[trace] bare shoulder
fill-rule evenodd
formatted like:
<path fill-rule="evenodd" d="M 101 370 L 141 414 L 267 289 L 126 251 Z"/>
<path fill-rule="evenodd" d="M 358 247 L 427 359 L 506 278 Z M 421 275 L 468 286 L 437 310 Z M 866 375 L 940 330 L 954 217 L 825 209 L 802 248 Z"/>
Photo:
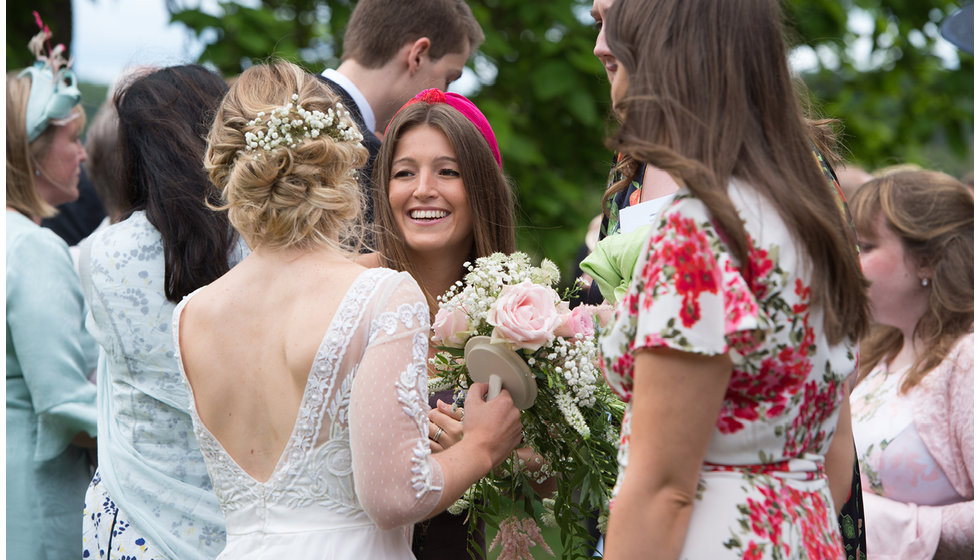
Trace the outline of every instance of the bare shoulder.
<path fill-rule="evenodd" d="M 215 314 L 217 310 L 227 305 L 229 301 L 234 299 L 238 291 L 236 279 L 236 274 L 233 269 L 213 282 L 199 289 L 185 304 L 185 308 L 181 318 L 182 323 L 200 320 Z"/>

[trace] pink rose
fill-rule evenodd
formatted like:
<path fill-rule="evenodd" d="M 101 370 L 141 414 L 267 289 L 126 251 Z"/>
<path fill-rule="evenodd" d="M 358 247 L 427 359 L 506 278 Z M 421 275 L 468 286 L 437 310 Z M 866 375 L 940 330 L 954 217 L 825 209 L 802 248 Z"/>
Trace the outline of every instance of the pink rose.
<path fill-rule="evenodd" d="M 490 336 L 495 341 L 506 341 L 515 349 L 525 348 L 533 351 L 554 340 L 554 331 L 562 323 L 557 306 L 559 302 L 558 294 L 550 287 L 532 283 L 529 279 L 518 284 L 504 287 L 488 314 L 487 321 L 495 327 Z"/>
<path fill-rule="evenodd" d="M 605 327 L 609 323 L 613 316 L 615 310 L 613 306 L 607 303 L 594 306 L 587 306 L 592 308 L 593 312 L 598 320 L 600 326 Z"/>
<path fill-rule="evenodd" d="M 564 337 L 571 338 L 580 333 L 587 337 L 593 336 L 596 329 L 596 320 L 601 327 L 606 326 L 612 317 L 614 310 L 610 304 L 592 305 L 583 305 L 578 306 L 563 316 L 562 324 L 556 331 L 556 335 Z"/>
<path fill-rule="evenodd" d="M 574 338 L 576 335 L 581 334 L 586 337 L 594 336 L 595 326 L 593 322 L 594 310 L 589 305 L 579 305 L 573 309 L 563 317 L 563 321 L 556 331 L 555 335 L 567 338 Z"/>
<path fill-rule="evenodd" d="M 450 309 L 440 308 L 435 317 L 432 325 L 433 333 L 432 340 L 437 344 L 450 347 L 460 348 L 464 347 L 466 340 L 472 332 L 472 326 L 466 310 L 459 305 Z"/>
<path fill-rule="evenodd" d="M 560 325 L 564 325 L 569 319 L 571 312 L 569 302 L 565 301 L 559 301 L 557 308 L 560 320 Z M 562 327 L 559 326 L 559 330 Z M 558 334 L 556 331 L 556 335 Z"/>

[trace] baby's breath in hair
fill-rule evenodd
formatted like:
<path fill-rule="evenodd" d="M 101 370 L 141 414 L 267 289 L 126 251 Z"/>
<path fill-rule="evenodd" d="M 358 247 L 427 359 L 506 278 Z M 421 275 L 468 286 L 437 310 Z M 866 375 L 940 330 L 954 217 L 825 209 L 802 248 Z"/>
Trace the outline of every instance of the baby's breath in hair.
<path fill-rule="evenodd" d="M 298 94 L 292 94 L 292 101 L 284 106 L 273 109 L 266 119 L 265 112 L 259 112 L 255 118 L 247 123 L 258 130 L 245 132 L 245 149 L 250 152 L 260 149 L 267 151 L 283 146 L 294 148 L 302 138 L 318 138 L 322 132 L 339 142 L 359 143 L 364 139 L 350 119 L 349 114 L 339 102 L 325 113 L 318 110 L 308 111 L 298 104 Z"/>

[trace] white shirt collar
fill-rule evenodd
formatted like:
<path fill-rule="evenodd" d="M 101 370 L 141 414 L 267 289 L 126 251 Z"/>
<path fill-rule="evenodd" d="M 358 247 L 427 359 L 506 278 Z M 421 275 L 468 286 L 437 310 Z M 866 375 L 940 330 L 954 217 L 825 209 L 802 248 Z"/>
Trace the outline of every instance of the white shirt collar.
<path fill-rule="evenodd" d="M 375 132 L 376 120 L 373 110 L 364 96 L 353 82 L 347 77 L 336 70 L 328 68 L 322 72 L 322 76 L 340 85 L 352 98 L 355 102 L 364 120 L 365 126 L 369 131 Z"/>

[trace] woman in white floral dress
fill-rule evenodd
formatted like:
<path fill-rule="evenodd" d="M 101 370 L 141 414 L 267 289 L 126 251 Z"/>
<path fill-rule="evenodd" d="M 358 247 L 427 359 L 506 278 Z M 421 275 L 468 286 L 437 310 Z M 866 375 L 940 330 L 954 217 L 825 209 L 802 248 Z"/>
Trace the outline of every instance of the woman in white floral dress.
<path fill-rule="evenodd" d="M 658 558 L 840 558 L 844 555 L 835 508 L 846 499 L 853 460 L 844 382 L 856 366 L 855 342 L 868 325 L 866 293 L 850 230 L 811 150 L 817 136 L 804 119 L 789 75 L 777 0 L 616 0 L 604 21 L 608 44 L 620 67 L 612 83 L 612 99 L 624 123 L 609 147 L 669 172 L 682 187 L 656 218 L 627 293 L 601 341 L 602 363 L 608 383 L 628 403 L 621 434 L 620 468 L 605 545 L 606 559 L 649 557 L 654 549 Z"/>
<path fill-rule="evenodd" d="M 211 130 L 205 164 L 213 183 L 221 190 L 230 219 L 253 252 L 224 276 L 186 298 L 174 312 L 173 331 L 180 363 L 192 393 L 191 415 L 226 522 L 227 545 L 220 558 L 364 558 L 411 559 L 411 525 L 452 505 L 469 486 L 506 458 L 521 438 L 519 414 L 508 395 L 483 402 L 486 384 L 469 393 L 463 441 L 434 456 L 429 445 L 426 362 L 429 333 L 429 310 L 421 290 L 409 274 L 382 268 L 367 269 L 352 262 L 356 253 L 340 242 L 358 239 L 353 228 L 362 213 L 356 170 L 368 158 L 358 131 L 333 94 L 318 79 L 292 64 L 281 61 L 249 68 L 237 79 L 220 107 Z"/>
<path fill-rule="evenodd" d="M 973 314 L 974 310 L 974 203 L 971 189 L 946 174 L 926 171 L 905 171 L 878 178 L 862 186 L 851 203 L 861 245 L 863 271 L 871 283 L 870 294 L 875 325 L 870 335 L 862 342 L 859 381 L 851 396 L 855 439 L 861 467 L 867 529 L 869 557 L 914 560 L 934 558 L 973 558 L 974 544 L 974 360 Z"/>

